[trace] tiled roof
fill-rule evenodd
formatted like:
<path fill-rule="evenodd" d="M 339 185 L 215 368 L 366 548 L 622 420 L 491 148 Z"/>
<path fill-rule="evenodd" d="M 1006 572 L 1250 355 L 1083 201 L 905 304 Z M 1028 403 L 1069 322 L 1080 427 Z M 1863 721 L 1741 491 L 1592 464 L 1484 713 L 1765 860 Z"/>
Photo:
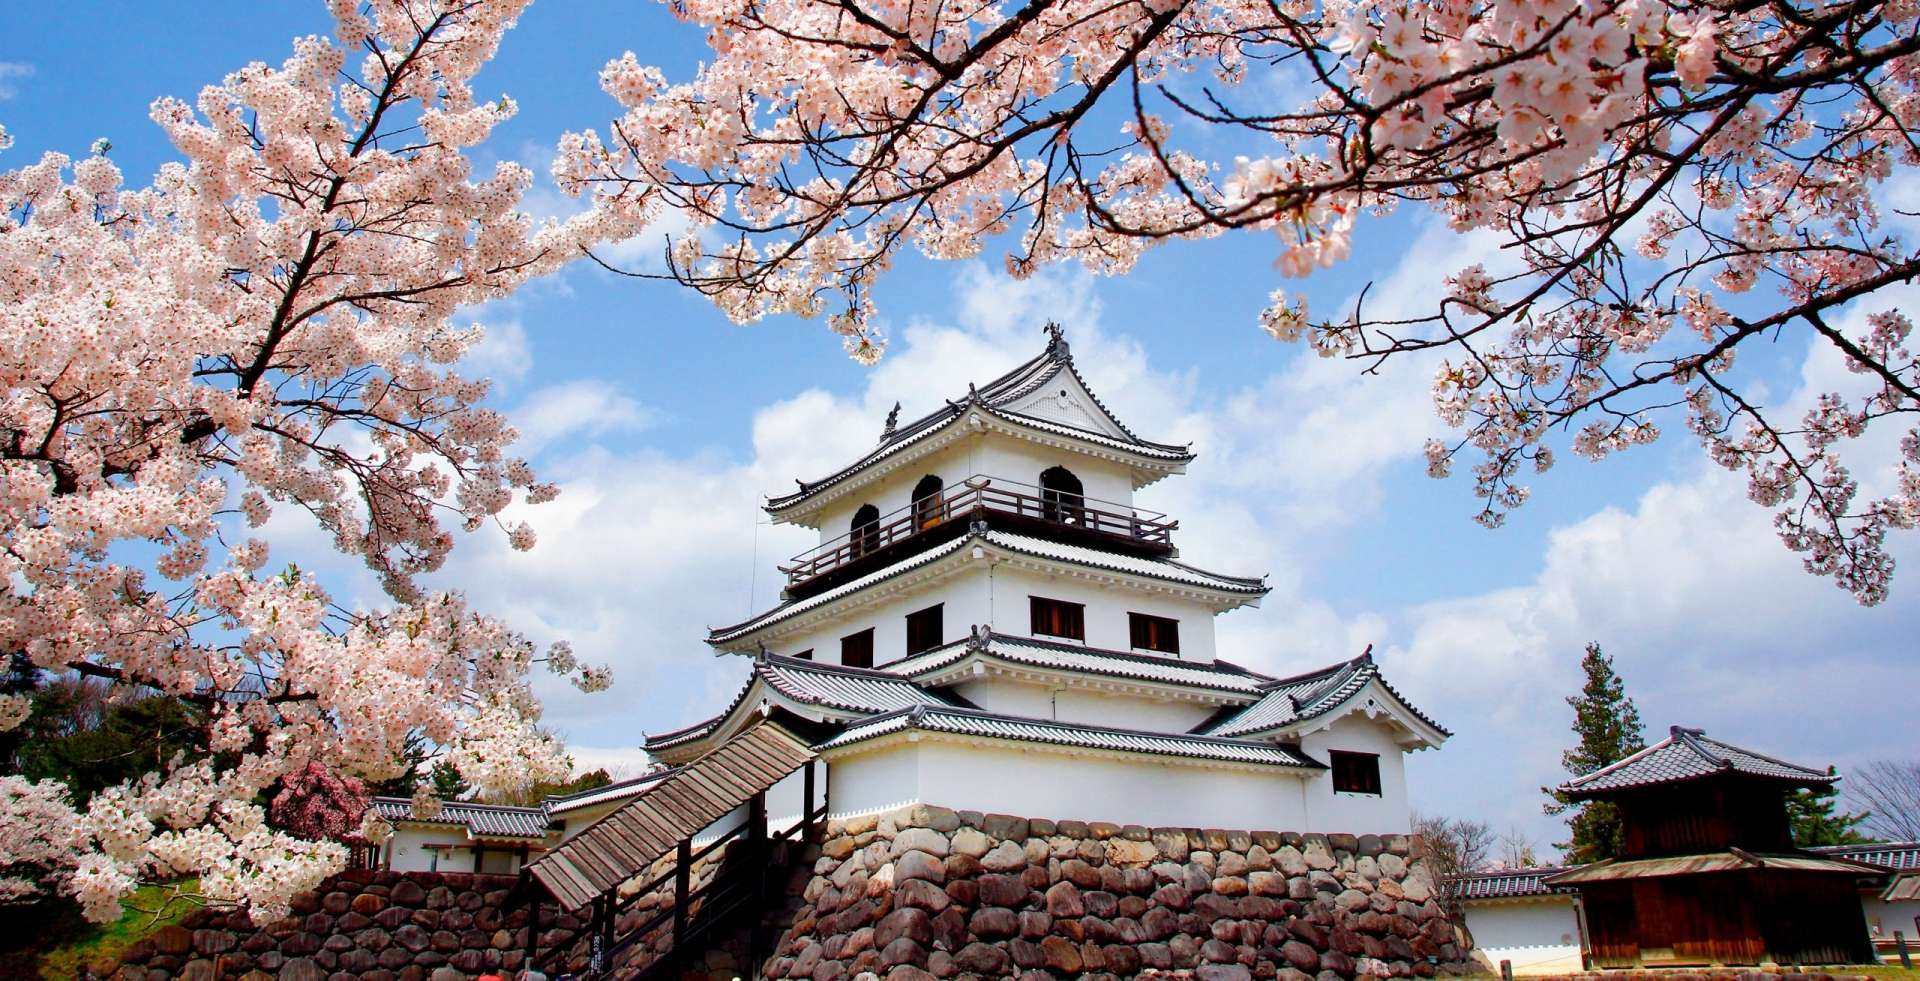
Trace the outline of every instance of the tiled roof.
<path fill-rule="evenodd" d="M 1107 751 L 1136 753 L 1313 770 L 1325 769 L 1323 765 L 1288 747 L 1266 743 L 1184 735 L 1173 735 L 1021 718 L 965 709 L 920 707 L 860 721 L 815 748 L 826 751 L 909 729 Z"/>
<path fill-rule="evenodd" d="M 1038 389 L 1063 372 L 1071 374 L 1088 395 L 1094 394 L 1073 364 L 1070 350 L 1057 328 L 1049 327 L 1050 341 L 1044 352 L 984 385 L 971 388 L 967 396 L 886 433 L 878 447 L 841 470 L 815 481 L 799 481 L 797 491 L 768 500 L 767 511 L 774 512 L 789 508 L 942 430 L 946 424 L 963 417 L 969 407 L 976 407 L 1013 422 L 1118 448 L 1129 452 L 1183 463 L 1194 458 L 1189 448 L 1143 440 L 1122 424 L 1095 395 L 1093 401 L 1124 436 L 1118 437 L 1042 419 L 1004 407 Z"/>
<path fill-rule="evenodd" d="M 828 604 L 878 583 L 932 563 L 958 551 L 972 540 L 968 537 L 962 537 L 939 547 L 928 550 L 827 591 L 802 599 L 788 602 L 742 623 L 714 629 L 710 632 L 708 643 L 723 643 Z"/>
<path fill-rule="evenodd" d="M 571 811 L 626 799 L 641 792 L 648 786 L 671 774 L 672 769 L 660 769 L 643 775 L 615 782 L 604 786 L 581 791 L 572 794 L 546 797 L 542 803 L 549 814 L 561 814 Z"/>
<path fill-rule="evenodd" d="M 1669 737 L 1618 762 L 1562 784 L 1561 790 L 1581 797 L 1633 788 L 1689 781 L 1725 773 L 1737 773 L 1804 786 L 1831 784 L 1837 778 L 1823 771 L 1788 763 L 1706 737 L 1702 730 L 1673 725 Z"/>
<path fill-rule="evenodd" d="M 1577 892 L 1576 888 L 1550 886 L 1543 881 L 1546 877 L 1567 871 L 1569 867 L 1555 866 L 1495 870 L 1457 876 L 1452 879 L 1461 900 L 1485 900 L 1527 898 Z"/>
<path fill-rule="evenodd" d="M 883 713 L 919 705 L 944 705 L 948 703 L 899 675 L 877 670 L 825 664 L 768 654 L 756 666 L 756 671 L 771 687 L 796 701 L 856 712 Z"/>
<path fill-rule="evenodd" d="M 526 866 L 526 871 L 568 910 L 576 910 L 598 896 L 607 895 L 700 831 L 815 759 L 806 742 L 776 724 L 762 723 L 743 731 L 652 786 L 603 819 L 597 821 Z"/>
<path fill-rule="evenodd" d="M 462 826 L 474 837 L 515 837 L 538 838 L 546 836 L 549 818 L 545 808 L 479 804 L 453 801 L 443 802 L 437 815 L 430 817 L 415 816 L 412 803 L 408 798 L 376 797 L 371 803 L 378 815 L 389 822 L 402 821 Z"/>
<path fill-rule="evenodd" d="M 862 591 L 875 584 L 928 565 L 981 541 L 1009 552 L 1243 596 L 1260 596 L 1268 591 L 1263 579 L 1214 574 L 1176 561 L 1135 556 L 1057 543 L 1034 537 L 995 530 L 976 529 L 966 535 L 819 594 L 786 603 L 742 623 L 711 630 L 707 643 L 723 644 Z"/>
<path fill-rule="evenodd" d="M 1030 536 L 1000 531 L 988 531 L 985 536 L 989 542 L 1015 552 L 1129 574 L 1175 582 L 1219 591 L 1258 595 L 1269 592 L 1263 577 L 1237 577 L 1208 572 L 1173 560 L 1134 556 L 1081 546 L 1067 545 Z"/>
<path fill-rule="evenodd" d="M 955 642 L 884 666 L 884 670 L 910 677 L 924 677 L 975 655 L 1030 667 L 1211 689 L 1243 695 L 1257 695 L 1269 678 L 1224 662 L 1183 661 L 1175 658 L 1091 648 L 1085 646 L 989 632 L 983 636 Z"/>
<path fill-rule="evenodd" d="M 1248 736 L 1280 729 L 1320 716 L 1337 708 L 1371 683 L 1377 682 L 1412 715 L 1444 736 L 1452 733 L 1409 702 L 1384 679 L 1369 652 L 1351 660 L 1292 677 L 1271 680 L 1262 685 L 1263 697 L 1242 711 L 1211 726 L 1205 731 L 1210 735 L 1229 737 Z"/>
<path fill-rule="evenodd" d="M 1756 869 L 1772 869 L 1822 873 L 1847 874 L 1872 878 L 1877 871 L 1851 859 L 1798 852 L 1788 853 L 1757 853 L 1733 848 L 1722 852 L 1626 860 L 1609 859 L 1570 868 L 1549 877 L 1548 885 L 1568 885 L 1594 882 L 1657 878 Z"/>
<path fill-rule="evenodd" d="M 897 673 L 827 664 L 764 653 L 756 658 L 752 672 L 731 703 L 720 713 L 695 725 L 648 738 L 646 748 L 653 750 L 664 749 L 705 737 L 741 708 L 756 683 L 762 683 L 779 694 L 798 703 L 840 711 L 865 714 L 880 714 L 918 705 L 942 706 L 952 704 Z"/>
<path fill-rule="evenodd" d="M 1902 872 L 1920 871 L 1920 842 L 1897 842 L 1811 847 L 1809 851 L 1832 855 Z"/>

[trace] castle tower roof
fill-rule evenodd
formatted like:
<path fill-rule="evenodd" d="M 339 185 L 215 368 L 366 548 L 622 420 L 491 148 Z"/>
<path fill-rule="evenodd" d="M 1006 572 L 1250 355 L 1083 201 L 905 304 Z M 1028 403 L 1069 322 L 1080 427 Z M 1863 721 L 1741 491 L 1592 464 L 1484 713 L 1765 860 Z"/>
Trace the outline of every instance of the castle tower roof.
<path fill-rule="evenodd" d="M 1195 457 L 1188 446 L 1154 442 L 1136 435 L 1095 395 L 1075 366 L 1071 351 L 1058 325 L 1048 324 L 1049 343 L 1037 356 L 904 425 L 897 424 L 898 404 L 887 418 L 877 447 L 836 472 L 814 480 L 798 480 L 795 492 L 770 498 L 764 509 L 777 520 L 807 525 L 817 508 L 862 482 L 934 451 L 970 434 L 989 429 L 1047 445 L 1068 446 L 1085 453 L 1125 462 L 1133 469 L 1135 488 L 1181 470 Z"/>

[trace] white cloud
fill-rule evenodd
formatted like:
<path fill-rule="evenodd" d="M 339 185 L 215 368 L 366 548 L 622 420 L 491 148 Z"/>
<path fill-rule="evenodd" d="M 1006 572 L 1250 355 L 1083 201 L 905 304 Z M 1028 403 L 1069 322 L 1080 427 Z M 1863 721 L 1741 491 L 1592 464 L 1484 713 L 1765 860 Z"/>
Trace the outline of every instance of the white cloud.
<path fill-rule="evenodd" d="M 485 333 L 481 341 L 470 348 L 461 360 L 460 366 L 464 373 L 497 381 L 515 382 L 524 378 L 532 366 L 532 355 L 527 333 L 521 322 L 515 319 L 502 319 L 483 324 Z"/>
<path fill-rule="evenodd" d="M 30 77 L 35 73 L 35 67 L 31 63 L 16 61 L 0 61 L 0 101 L 10 100 L 19 94 L 18 80 Z"/>
<path fill-rule="evenodd" d="M 618 432 L 632 432 L 646 428 L 653 420 L 653 413 L 610 383 L 599 379 L 589 379 L 544 387 L 533 392 L 509 415 L 521 435 L 513 447 L 518 454 L 532 456 L 563 437 L 588 438 Z"/>

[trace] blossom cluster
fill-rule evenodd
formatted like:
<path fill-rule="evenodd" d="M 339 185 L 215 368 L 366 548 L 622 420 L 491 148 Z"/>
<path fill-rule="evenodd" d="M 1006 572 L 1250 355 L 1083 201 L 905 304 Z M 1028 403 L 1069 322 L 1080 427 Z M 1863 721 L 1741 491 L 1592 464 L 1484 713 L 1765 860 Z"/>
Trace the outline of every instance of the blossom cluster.
<path fill-rule="evenodd" d="M 70 671 L 195 702 L 207 720 L 205 760 L 174 764 L 94 796 L 79 813 L 56 785 L 0 780 L 0 869 L 34 871 L 0 880 L 0 900 L 51 886 L 74 896 L 93 919 L 119 916 L 118 899 L 141 882 L 196 876 L 206 900 L 242 904 L 270 917 L 346 859 L 338 838 L 360 825 L 358 782 L 400 775 L 411 735 L 445 751 L 485 791 L 565 777 L 569 766 L 528 688 L 535 646 L 456 595 L 423 591 L 418 578 L 441 566 L 459 530 L 493 526 L 524 548 L 533 535 L 498 518 L 511 503 L 549 500 L 555 492 L 509 452 L 516 433 L 460 364 L 482 331 L 452 325 L 454 310 L 500 297 L 633 227 L 608 213 L 537 225 L 519 207 L 532 175 L 511 163 L 478 175 L 465 152 L 513 113 L 511 100 L 476 101 L 470 84 L 529 0 L 331 0 L 336 36 L 300 38 L 281 65 L 249 64 L 187 102 L 163 97 L 150 113 L 181 155 L 143 188 L 126 185 L 104 142 L 79 160 L 55 152 L 0 175 L 0 428 L 0 581 L 0 643 L 48 671 Z M 297 567 L 277 573 L 262 530 L 279 511 L 304 515 L 380 576 L 395 603 L 389 610 L 347 612 Z M 605 675 L 566 659 L 578 684 L 604 687 Z M 19 724 L 25 706 L 0 700 L 0 727 Z"/>
<path fill-rule="evenodd" d="M 1866 603 L 1883 596 L 1890 564 L 1878 540 L 1920 510 L 1902 462 L 1891 493 L 1863 503 L 1826 433 L 1851 441 L 1853 426 L 1772 420 L 1731 373 L 1736 345 L 1798 331 L 1844 349 L 1884 390 L 1846 402 L 1856 417 L 1914 413 L 1920 382 L 1909 359 L 1873 360 L 1886 345 L 1829 330 L 1819 313 L 1920 273 L 1920 258 L 1880 225 L 1874 187 L 1919 161 L 1920 6 L 1905 0 L 1800 0 L 1764 5 L 1712 5 L 1690 0 L 1070 0 L 946 5 L 890 0 L 673 0 L 674 13 L 706 29 L 714 57 L 681 82 L 627 55 L 606 65 L 600 81 L 622 112 L 608 131 L 566 135 L 553 169 L 562 188 L 636 221 L 671 206 L 696 226 L 669 249 L 673 275 L 741 322 L 775 313 L 822 315 L 859 358 L 877 357 L 883 341 L 872 328 L 877 280 L 903 248 L 936 258 L 968 258 L 1003 240 L 1013 276 L 1069 260 L 1101 274 L 1123 274 L 1157 244 L 1249 230 L 1275 236 L 1279 274 L 1300 277 L 1348 259 L 1356 220 L 1413 202 L 1440 213 L 1456 229 L 1500 236 L 1509 266 L 1462 270 L 1428 315 L 1375 323 L 1360 309 L 1313 325 L 1283 291 L 1260 322 L 1277 339 L 1305 339 L 1322 355 L 1372 359 L 1447 346 L 1456 376 L 1435 383 L 1440 415 L 1466 431 L 1441 445 L 1433 473 L 1463 448 L 1484 456 L 1475 477 L 1487 524 L 1528 497 L 1513 481 L 1523 464 L 1550 466 L 1552 439 L 1590 457 L 1646 442 L 1704 384 L 1720 422 L 1693 424 L 1713 458 L 1747 469 L 1758 497 L 1781 502 L 1783 539 Z M 1722 312 L 1741 293 L 1745 320 Z"/>

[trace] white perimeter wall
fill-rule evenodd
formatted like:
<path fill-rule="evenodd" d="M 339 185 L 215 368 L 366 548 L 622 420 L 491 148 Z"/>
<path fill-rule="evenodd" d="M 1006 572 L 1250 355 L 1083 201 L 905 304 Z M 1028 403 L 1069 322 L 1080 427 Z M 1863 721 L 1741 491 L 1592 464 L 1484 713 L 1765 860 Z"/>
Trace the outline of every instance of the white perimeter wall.
<path fill-rule="evenodd" d="M 1497 970 L 1502 960 L 1511 962 L 1515 974 L 1554 974 L 1580 971 L 1581 967 L 1577 913 L 1571 896 L 1557 896 L 1534 901 L 1476 902 L 1465 904 L 1466 923 L 1477 947 Z"/>
<path fill-rule="evenodd" d="M 1381 796 L 1334 792 L 1330 773 L 1322 773 L 1309 783 L 1306 805 L 1310 830 L 1338 831 L 1359 834 L 1408 833 L 1412 827 L 1404 769 L 1405 751 L 1395 742 L 1385 724 L 1366 719 L 1363 715 L 1349 714 L 1335 721 L 1329 728 L 1302 737 L 1301 748 L 1312 758 L 1327 763 L 1330 749 L 1378 754 L 1382 792 Z"/>
<path fill-rule="evenodd" d="M 1876 940 L 1885 939 L 1891 941 L 1894 931 L 1900 931 L 1904 936 L 1912 953 L 1920 953 L 1920 924 L 1916 924 L 1915 918 L 1920 915 L 1920 901 L 1906 901 L 1884 902 L 1877 898 L 1863 898 L 1863 910 L 1870 934 Z"/>
<path fill-rule="evenodd" d="M 1345 830 L 1312 828 L 1306 824 L 1301 780 L 1290 774 L 1208 769 L 1155 762 L 1055 755 L 1034 748 L 1002 749 L 922 740 L 840 760 L 831 767 L 833 813 L 837 815 L 873 812 L 915 802 L 1020 816 L 1166 826 L 1269 830 Z"/>
<path fill-rule="evenodd" d="M 396 828 L 391 839 L 383 848 L 383 858 L 394 871 L 431 871 L 465 873 L 474 872 L 472 843 L 460 828 L 427 828 L 401 826 Z M 487 848 L 480 871 L 489 874 L 513 874 L 519 872 L 520 864 L 517 852 L 507 845 L 492 845 Z M 456 847 L 452 850 L 426 848 L 428 844 Z"/>

